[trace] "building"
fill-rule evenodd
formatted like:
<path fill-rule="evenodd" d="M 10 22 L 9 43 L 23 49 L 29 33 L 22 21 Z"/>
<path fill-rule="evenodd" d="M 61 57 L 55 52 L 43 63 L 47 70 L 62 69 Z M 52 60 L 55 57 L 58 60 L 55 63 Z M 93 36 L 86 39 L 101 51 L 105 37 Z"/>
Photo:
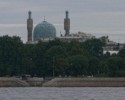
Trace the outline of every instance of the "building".
<path fill-rule="evenodd" d="M 119 51 L 120 50 L 125 46 L 125 44 L 119 43 L 109 40 L 108 36 L 104 36 L 99 39 L 107 44 L 103 47 L 103 54 L 106 54 L 107 52 L 111 54 L 112 55 L 113 54 L 117 54 Z"/>
<path fill-rule="evenodd" d="M 43 39 L 47 40 L 45 39 L 50 39 L 50 40 L 56 37 L 56 30 L 55 26 L 50 23 L 46 21 L 44 21 L 42 22 L 35 26 L 37 27 L 34 28 L 34 32 L 33 35 L 34 41 L 45 40 Z"/>
<path fill-rule="evenodd" d="M 26 42 L 32 42 L 32 36 L 33 24 L 33 19 L 31 18 L 32 12 L 30 11 L 29 10 L 28 15 L 29 16 L 27 20 L 27 25 L 28 37 L 28 41 Z"/>
<path fill-rule="evenodd" d="M 69 12 L 67 11 L 65 12 L 66 16 L 64 20 L 64 24 L 65 36 L 69 36 L 70 34 L 70 23 Z"/>
<path fill-rule="evenodd" d="M 96 37 L 91 35 L 93 34 L 89 34 L 84 32 L 78 32 L 78 33 L 66 35 L 67 36 L 62 36 L 62 35 L 59 37 L 56 38 L 58 39 L 65 42 L 69 42 L 73 40 L 81 42 L 83 42 L 90 39 L 94 38 Z"/>
<path fill-rule="evenodd" d="M 79 32 L 75 34 L 70 34 L 70 23 L 69 12 L 67 11 L 65 12 L 66 18 L 64 20 L 64 27 L 65 33 L 64 37 L 62 34 L 60 37 L 56 37 L 56 29 L 54 25 L 46 21 L 45 20 L 35 26 L 34 31 L 32 34 L 33 26 L 33 19 L 31 17 L 31 11 L 29 11 L 28 14 L 29 14 L 29 18 L 27 20 L 27 24 L 28 38 L 27 43 L 37 43 L 38 41 L 42 41 L 47 42 L 51 40 L 58 39 L 60 39 L 62 41 L 71 42 L 69 41 L 76 40 L 80 42 L 83 42 L 89 39 L 94 38 L 96 38 L 90 34 L 85 33 L 83 32 Z"/>

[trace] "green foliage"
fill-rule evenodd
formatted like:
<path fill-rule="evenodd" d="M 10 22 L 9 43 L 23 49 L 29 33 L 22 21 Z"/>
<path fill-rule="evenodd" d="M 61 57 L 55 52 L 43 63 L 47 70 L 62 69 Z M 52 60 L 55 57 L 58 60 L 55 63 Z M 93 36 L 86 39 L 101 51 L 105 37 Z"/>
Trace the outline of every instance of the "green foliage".
<path fill-rule="evenodd" d="M 22 52 L 22 48 L 23 44 L 19 37 L 12 37 L 12 38 L 8 36 L 2 36 L 4 37 L 0 37 L 0 74 L 1 76 L 10 75 L 15 75 L 20 73 L 21 66 Z"/>
<path fill-rule="evenodd" d="M 119 56 L 124 57 L 125 59 L 125 45 L 119 52 Z"/>
<path fill-rule="evenodd" d="M 120 75 L 119 74 L 118 75 L 119 71 L 123 71 L 124 67 L 125 63 L 124 65 L 124 60 L 120 57 L 111 57 L 107 59 L 107 64 L 109 68 L 109 76 L 115 77 Z"/>
<path fill-rule="evenodd" d="M 87 75 L 87 73 L 88 65 L 89 65 L 87 57 L 86 57 L 82 55 L 74 55 L 76 56 L 71 56 L 69 59 L 70 65 L 68 69 L 66 70 L 68 70 L 68 74 L 72 76 L 76 76 Z"/>
<path fill-rule="evenodd" d="M 98 75 L 100 71 L 100 62 L 98 58 L 96 57 L 92 57 L 90 58 L 89 59 L 89 64 L 88 71 L 90 75 L 94 75 L 94 77 L 97 73 Z"/>
<path fill-rule="evenodd" d="M 3 36 L 4 37 L 0 37 L 0 76 L 11 76 L 25 74 L 29 74 L 33 76 L 52 77 L 53 75 L 58 76 L 76 76 L 74 77 L 81 76 L 86 76 L 90 75 L 95 76 L 106 77 L 110 76 L 111 77 L 121 77 L 125 76 L 125 48 L 121 49 L 118 55 L 111 55 L 108 53 L 104 55 L 103 56 L 103 51 L 102 47 L 104 46 L 104 43 L 98 39 L 96 39 L 88 40 L 83 43 L 81 43 L 77 41 L 65 42 L 61 42 L 61 41 L 57 39 L 53 41 L 45 42 L 40 41 L 36 44 L 23 44 L 19 37 L 15 37 Z"/>
<path fill-rule="evenodd" d="M 84 47 L 90 54 L 91 55 L 99 57 L 103 55 L 103 48 L 101 47 L 103 47 L 105 43 L 104 44 L 101 40 L 97 39 L 90 39 L 92 40 L 88 40 L 83 43 Z"/>

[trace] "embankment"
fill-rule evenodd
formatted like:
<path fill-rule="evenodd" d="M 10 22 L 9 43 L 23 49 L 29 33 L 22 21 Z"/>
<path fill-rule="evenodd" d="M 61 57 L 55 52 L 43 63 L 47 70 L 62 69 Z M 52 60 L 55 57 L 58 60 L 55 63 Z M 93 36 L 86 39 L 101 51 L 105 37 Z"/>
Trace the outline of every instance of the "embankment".
<path fill-rule="evenodd" d="M 47 81 L 43 80 L 43 78 L 28 78 L 27 80 L 23 80 L 19 78 L 11 77 L 0 77 L 0 87 L 25 87 L 38 86 L 42 86 L 43 83 Z"/>
<path fill-rule="evenodd" d="M 56 78 L 52 79 L 53 80 L 47 82 L 42 85 L 45 87 L 125 87 L 125 78 Z"/>
<path fill-rule="evenodd" d="M 81 78 L 56 78 L 49 80 L 45 80 L 42 78 L 28 78 L 27 80 L 23 80 L 19 78 L 15 78 L 11 77 L 7 78 L 8 77 L 1 77 L 0 80 L 0 87 L 31 87 L 33 86 L 40 87 L 44 86 L 42 87 L 125 87 L 125 77 L 121 78 L 89 78 L 85 77 Z"/>

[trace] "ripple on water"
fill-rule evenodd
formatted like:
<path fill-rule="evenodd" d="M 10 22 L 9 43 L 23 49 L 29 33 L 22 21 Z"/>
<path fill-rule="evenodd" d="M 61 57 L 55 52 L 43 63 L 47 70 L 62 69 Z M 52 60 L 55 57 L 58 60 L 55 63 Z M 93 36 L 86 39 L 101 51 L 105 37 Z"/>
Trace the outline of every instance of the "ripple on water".
<path fill-rule="evenodd" d="M 95 88 L 86 88 L 88 87 L 82 88 L 51 88 L 45 87 L 47 88 L 41 87 L 37 87 L 23 88 L 19 87 L 21 88 L 0 88 L 0 100 L 124 100 L 125 96 L 125 88 Z"/>

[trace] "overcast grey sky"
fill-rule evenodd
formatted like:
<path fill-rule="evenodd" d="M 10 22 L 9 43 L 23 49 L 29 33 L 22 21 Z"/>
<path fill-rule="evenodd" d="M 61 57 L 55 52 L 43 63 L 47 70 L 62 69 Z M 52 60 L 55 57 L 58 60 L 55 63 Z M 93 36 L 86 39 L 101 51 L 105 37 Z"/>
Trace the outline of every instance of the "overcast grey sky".
<path fill-rule="evenodd" d="M 27 12 L 30 10 L 32 11 L 32 17 L 34 21 L 34 26 L 39 23 L 43 21 L 45 16 L 47 21 L 55 25 L 57 32 L 58 36 L 60 34 L 60 30 L 63 34 L 64 32 L 63 26 L 63 22 L 65 15 L 65 11 L 69 9 L 69 14 L 71 22 L 71 33 L 75 33 L 79 31 L 88 32 L 86 33 L 91 33 L 96 36 L 109 35 L 110 39 L 114 40 L 117 42 L 125 42 L 125 0 L 0 0 L 0 35 L 5 35 L 7 34 L 11 36 L 13 35 L 17 35 L 21 37 L 21 39 L 25 42 L 27 39 L 27 34 L 26 23 L 28 16 Z"/>

